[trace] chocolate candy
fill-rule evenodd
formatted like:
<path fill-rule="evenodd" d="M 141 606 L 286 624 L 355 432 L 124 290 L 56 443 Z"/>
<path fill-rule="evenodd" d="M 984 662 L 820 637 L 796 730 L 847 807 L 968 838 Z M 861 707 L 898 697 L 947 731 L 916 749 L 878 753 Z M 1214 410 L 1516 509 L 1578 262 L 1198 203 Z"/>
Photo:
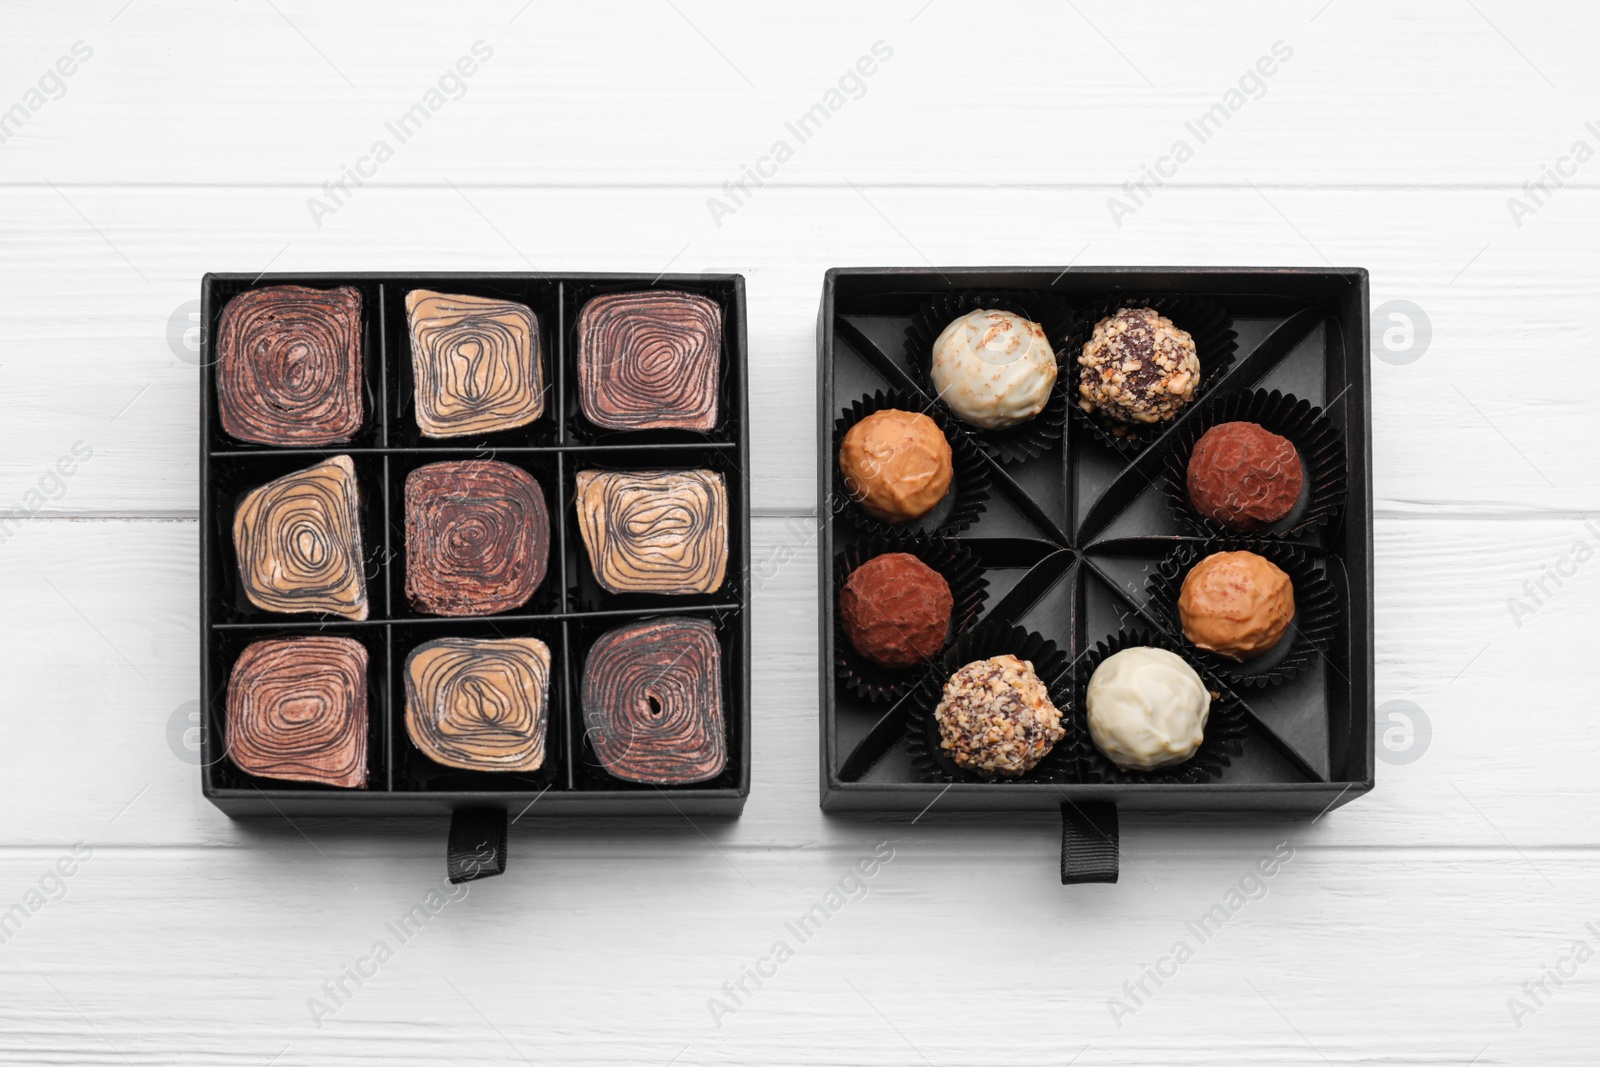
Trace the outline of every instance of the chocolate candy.
<path fill-rule="evenodd" d="M 325 612 L 357 620 L 367 619 L 368 607 L 360 527 L 360 501 L 351 457 L 341 456 L 277 479 L 248 493 L 236 510 L 232 534 L 244 591 L 250 602 L 262 610 L 281 613 Z"/>
<path fill-rule="evenodd" d="M 580 313 L 578 325 L 578 368 L 580 401 L 585 419 L 600 427 L 628 430 L 669 428 L 708 431 L 715 427 L 718 415 L 718 383 L 721 347 L 721 310 L 713 300 L 697 294 L 665 290 L 605 294 L 587 301 Z"/>
<path fill-rule="evenodd" d="M 1153 424 L 1171 421 L 1193 397 L 1201 381 L 1201 368 L 1194 339 L 1165 316 L 1150 308 L 1125 308 L 1099 321 L 1077 361 L 1080 365 L 1079 406 L 1088 413 L 1097 413 L 1126 424 Z"/>
<path fill-rule="evenodd" d="M 233 667 L 227 688 L 226 754 L 242 771 L 263 777 L 352 788 L 365 787 L 368 731 L 368 652 L 362 643 L 343 637 L 310 636 L 257 641 L 247 646 Z"/>
<path fill-rule="evenodd" d="M 840 446 L 839 465 L 848 492 L 872 518 L 894 525 L 918 519 L 932 511 L 947 494 L 953 479 L 953 453 L 947 437 L 933 419 L 924 414 L 884 408 L 865 417 L 848 430 Z"/>
<path fill-rule="evenodd" d="M 277 286 L 253 290 L 232 298 L 222 312 L 217 348 L 216 383 L 219 419 L 226 434 L 243 441 L 278 446 L 306 446 L 348 442 L 363 423 L 360 291 L 349 287 L 321 290 L 297 286 Z"/>
<path fill-rule="evenodd" d="M 413 289 L 405 298 L 411 341 L 416 421 L 424 434 L 437 439 L 497 432 L 523 426 L 539 418 L 544 409 L 544 390 L 537 318 L 529 307 L 510 301 Z"/>
<path fill-rule="evenodd" d="M 728 501 L 723 475 L 707 470 L 645 471 L 586 471 L 578 472 L 576 502 L 580 531 L 596 581 L 610 593 L 696 594 L 714 592 L 723 585 L 728 557 Z"/>
<path fill-rule="evenodd" d="M 518 607 L 529 601 L 546 574 L 550 540 L 549 518 L 541 487 L 525 470 L 500 461 L 470 461 L 439 462 L 414 469 L 406 478 L 404 490 L 406 522 L 406 594 L 417 610 L 431 614 L 453 616 L 492 614 Z"/>
<path fill-rule="evenodd" d="M 1057 360 L 1041 325 L 1009 311 L 980 309 L 969 312 L 948 324 L 933 343 L 930 379 L 940 398 L 962 422 L 983 430 L 1004 429 L 1032 420 L 1045 409 L 1058 375 Z"/>
<path fill-rule="evenodd" d="M 1228 422 L 1211 427 L 1197 442 L 1187 466 L 1186 485 L 1190 503 L 1198 513 L 1236 531 L 1256 531 L 1286 517 L 1296 506 L 1303 486 L 1303 474 L 1297 450 L 1290 441 L 1251 422 Z"/>
<path fill-rule="evenodd" d="M 841 623 L 851 644 L 864 658 L 889 669 L 907 669 L 921 664 L 941 650 L 948 635 L 953 605 L 952 593 L 944 577 L 910 553 L 892 552 L 876 556 L 852 571 L 839 595 Z"/>
<path fill-rule="evenodd" d="M 1087 718 L 1092 739 L 1111 761 L 1123 769 L 1150 770 L 1188 760 L 1202 745 L 1212 697 L 1196 671 L 1181 657 L 1165 649 L 1139 646 L 1120 650 L 1102 661 L 1091 676 L 1085 695 Z"/>
<path fill-rule="evenodd" d="M 610 775 L 627 781 L 663 785 L 679 785 L 705 781 L 721 774 L 727 759 L 721 692 L 721 654 L 714 627 L 703 619 L 667 617 L 619 628 L 602 635 L 588 653 L 582 681 L 582 702 L 586 736 L 598 760 Z"/>
<path fill-rule="evenodd" d="M 1276 646 L 1288 629 L 1296 610 L 1292 581 L 1286 573 L 1265 557 L 1249 551 L 1232 551 L 1210 554 L 1195 565 L 1184 578 L 1177 606 L 1185 636 L 1196 646 L 1238 661 L 1262 656 Z"/>
<path fill-rule="evenodd" d="M 958 766 L 985 778 L 1021 776 L 1034 768 L 1065 735 L 1061 712 L 1056 709 L 1042 680 L 1036 674 L 1032 663 L 1009 653 L 965 664 L 948 679 L 934 713 L 943 755 Z"/>
<path fill-rule="evenodd" d="M 442 638 L 419 645 L 407 658 L 405 682 L 406 729 L 412 741 L 429 759 L 446 766 L 468 770 L 529 772 L 542 767 L 545 758 L 551 654 L 547 644 L 534 638 L 490 639 Z"/>

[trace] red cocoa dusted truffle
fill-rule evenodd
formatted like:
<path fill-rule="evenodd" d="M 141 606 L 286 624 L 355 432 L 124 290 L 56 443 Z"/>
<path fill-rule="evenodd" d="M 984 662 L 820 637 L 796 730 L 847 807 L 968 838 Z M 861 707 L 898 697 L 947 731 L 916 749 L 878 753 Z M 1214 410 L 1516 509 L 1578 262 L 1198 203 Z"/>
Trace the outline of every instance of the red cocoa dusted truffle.
<path fill-rule="evenodd" d="M 1255 531 L 1281 520 L 1292 511 L 1302 491 L 1303 476 L 1298 454 L 1292 442 L 1252 422 L 1228 422 L 1212 427 L 1197 442 L 1187 467 L 1187 493 L 1196 512 L 1236 531 Z"/>
<path fill-rule="evenodd" d="M 862 656 L 886 668 L 899 669 L 914 667 L 937 654 L 942 648 L 948 634 L 953 605 L 952 591 L 943 577 L 912 554 L 892 551 L 872 558 L 851 572 L 840 594 L 840 613 L 846 637 Z"/>

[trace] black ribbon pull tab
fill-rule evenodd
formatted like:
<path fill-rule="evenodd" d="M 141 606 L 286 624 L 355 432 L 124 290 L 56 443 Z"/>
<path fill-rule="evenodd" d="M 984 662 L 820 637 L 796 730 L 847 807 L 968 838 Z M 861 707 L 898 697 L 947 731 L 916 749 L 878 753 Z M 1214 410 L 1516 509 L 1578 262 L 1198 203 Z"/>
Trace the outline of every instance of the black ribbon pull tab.
<path fill-rule="evenodd" d="M 506 869 L 508 825 L 506 810 L 498 808 L 457 809 L 452 816 L 447 847 L 447 874 L 450 883 L 457 884 L 502 874 Z"/>
<path fill-rule="evenodd" d="M 1061 881 L 1064 885 L 1086 883 L 1114 883 L 1118 881 L 1119 867 L 1119 829 L 1116 805 L 1111 803 L 1076 803 L 1062 802 L 1063 831 L 1061 859 Z"/>

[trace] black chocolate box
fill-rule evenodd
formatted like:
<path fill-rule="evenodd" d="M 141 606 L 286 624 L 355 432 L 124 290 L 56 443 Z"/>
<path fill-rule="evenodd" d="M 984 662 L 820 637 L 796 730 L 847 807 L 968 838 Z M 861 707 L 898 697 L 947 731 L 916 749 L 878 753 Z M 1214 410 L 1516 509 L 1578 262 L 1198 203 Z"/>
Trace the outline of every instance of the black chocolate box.
<path fill-rule="evenodd" d="M 738 275 L 463 273 L 211 274 L 202 283 L 203 361 L 200 395 L 200 598 L 201 698 L 206 711 L 202 774 L 204 795 L 230 816 L 422 816 L 488 812 L 504 828 L 504 818 L 633 815 L 737 816 L 750 786 L 750 555 L 745 281 Z M 269 285 L 353 286 L 362 292 L 365 422 L 348 446 L 287 449 L 243 443 L 226 436 L 218 421 L 213 348 L 223 307 L 236 294 Z M 585 653 L 610 628 L 661 615 L 688 615 L 712 621 L 721 644 L 727 763 L 721 776 L 697 785 L 658 787 L 608 777 L 586 742 L 578 698 Z M 541 485 L 550 511 L 552 544 L 548 575 L 525 607 L 489 617 L 424 616 L 408 603 L 404 588 L 405 530 L 403 491 L 405 473 L 426 462 L 495 458 L 521 466 Z M 227 677 L 241 650 L 255 639 L 312 633 L 351 637 L 367 647 L 369 662 L 368 786 L 352 789 L 268 779 L 244 773 L 224 752 Z M 712 430 L 616 431 L 590 425 L 576 400 L 576 321 L 583 303 L 597 294 L 655 288 L 703 293 L 721 307 L 723 318 L 719 415 Z M 405 729 L 403 672 L 407 653 L 426 640 L 442 637 L 540 637 L 553 651 L 545 765 L 527 774 L 461 771 L 435 764 L 414 747 Z M 579 534 L 573 501 L 576 473 L 587 468 L 708 468 L 724 474 L 729 498 L 729 555 L 725 583 L 715 594 L 696 596 L 613 595 L 595 583 Z M 245 491 L 334 454 L 353 458 L 360 490 L 370 618 L 361 622 L 259 611 L 242 594 L 231 534 L 234 509 Z M 521 429 L 450 440 L 424 439 L 414 418 L 412 368 L 404 298 L 414 288 L 513 300 L 530 306 L 539 318 L 546 390 L 545 413 Z"/>
<path fill-rule="evenodd" d="M 1322 813 L 1374 787 L 1374 671 L 1368 275 L 1359 269 L 1163 268 L 852 268 L 827 271 L 818 321 L 820 584 L 820 806 L 830 812 L 1012 811 L 1061 809 L 1071 824 L 1076 809 L 1110 814 L 1108 838 L 1098 814 L 1079 826 L 1079 842 L 1115 841 L 1115 808 Z M 984 454 L 990 499 L 976 522 L 952 536 L 981 560 L 990 592 L 978 624 L 1018 625 L 1051 641 L 1074 665 L 1121 629 L 1171 632 L 1172 624 L 1148 599 L 1154 568 L 1182 546 L 1205 544 L 1205 532 L 1185 523 L 1166 497 L 1166 464 L 1186 433 L 1226 399 L 1251 390 L 1279 390 L 1323 409 L 1343 441 L 1347 482 L 1343 509 L 1332 521 L 1286 538 L 1321 567 L 1335 598 L 1330 634 L 1307 670 L 1276 685 L 1234 684 L 1227 695 L 1243 709 L 1244 729 L 1220 775 L 1189 782 L 1095 774 L 1091 743 L 1084 735 L 1061 742 L 1084 754 L 1059 775 L 997 783 L 931 773 L 907 724 L 930 710 L 912 707 L 925 687 L 914 686 L 896 701 L 873 703 L 847 687 L 835 667 L 839 558 L 861 537 L 837 478 L 836 420 L 854 403 L 881 390 L 906 391 L 930 408 L 937 403 L 908 367 L 905 338 L 921 308 L 950 306 L 936 297 L 967 291 L 1047 293 L 1070 307 L 1079 324 L 1122 294 L 1221 306 L 1238 338 L 1231 364 L 1142 451 L 1116 447 L 1074 411 L 1061 440 L 1037 458 Z M 1076 352 L 1057 349 L 1062 378 L 1071 402 Z"/>

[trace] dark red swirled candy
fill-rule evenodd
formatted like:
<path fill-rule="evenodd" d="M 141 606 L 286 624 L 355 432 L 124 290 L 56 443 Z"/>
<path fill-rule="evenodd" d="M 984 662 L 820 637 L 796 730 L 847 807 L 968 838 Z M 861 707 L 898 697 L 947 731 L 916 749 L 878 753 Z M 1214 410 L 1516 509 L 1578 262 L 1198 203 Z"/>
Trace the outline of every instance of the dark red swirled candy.
<path fill-rule="evenodd" d="M 721 310 L 715 302 L 699 294 L 666 290 L 606 294 L 589 300 L 581 310 L 578 323 L 580 400 L 585 419 L 601 427 L 628 430 L 668 428 L 708 431 L 716 426 L 718 410 L 718 377 L 721 347 Z"/>
<path fill-rule="evenodd" d="M 241 441 L 280 446 L 318 445 L 348 442 L 363 424 L 361 333 L 361 292 L 351 287 L 322 290 L 298 286 L 276 286 L 252 290 L 232 298 L 223 310 L 218 337 L 216 379 L 219 418 L 226 433 Z"/>
<path fill-rule="evenodd" d="M 406 522 L 406 593 L 412 604 L 421 612 L 449 616 L 482 615 L 505 611 L 527 603 L 546 575 L 550 538 L 549 517 L 541 487 L 525 470 L 499 461 L 454 461 L 431 464 L 413 470 L 406 478 L 404 490 Z"/>
<path fill-rule="evenodd" d="M 603 634 L 587 655 L 582 684 L 582 708 L 587 737 L 601 765 L 613 776 L 627 781 L 661 785 L 678 785 L 706 781 L 722 773 L 726 763 L 726 744 L 721 693 L 721 654 L 714 627 L 703 619 L 668 617 L 622 627 Z"/>
<path fill-rule="evenodd" d="M 262 777 L 361 789 L 366 785 L 368 725 L 367 649 L 359 642 L 343 637 L 311 636 L 257 641 L 247 646 L 234 665 L 228 685 L 226 735 L 228 757 L 244 772 Z"/>

